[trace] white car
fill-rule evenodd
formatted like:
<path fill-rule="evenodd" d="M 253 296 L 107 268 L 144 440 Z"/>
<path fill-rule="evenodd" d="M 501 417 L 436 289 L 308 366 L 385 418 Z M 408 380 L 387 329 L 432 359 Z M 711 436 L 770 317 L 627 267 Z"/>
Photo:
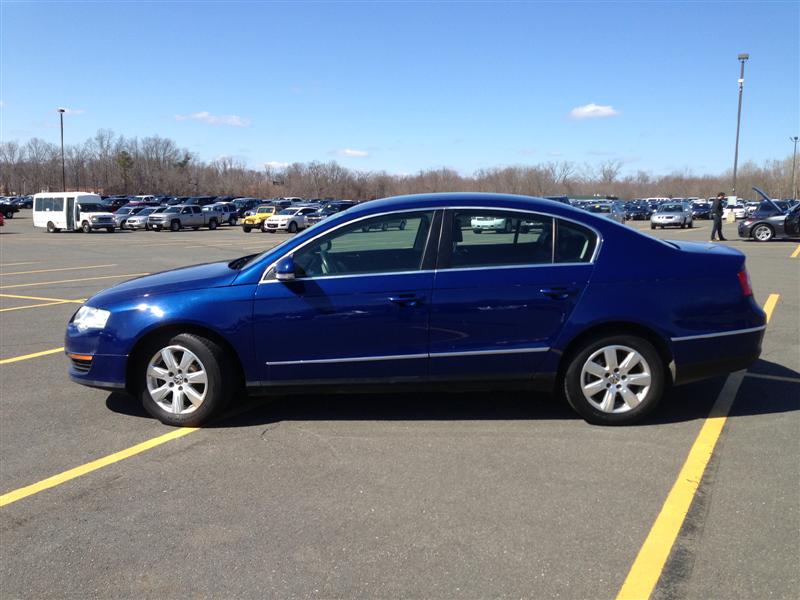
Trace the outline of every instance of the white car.
<path fill-rule="evenodd" d="M 310 226 L 306 217 L 316 212 L 317 207 L 291 207 L 282 210 L 267 219 L 264 223 L 264 230 L 273 233 L 276 231 L 286 231 L 290 233 L 295 233 Z"/>
<path fill-rule="evenodd" d="M 470 225 L 474 233 L 479 234 L 485 231 L 503 232 L 507 233 L 511 231 L 511 225 L 510 221 L 504 218 L 489 216 L 476 216 L 471 219 Z"/>
<path fill-rule="evenodd" d="M 726 220 L 729 218 L 729 214 L 732 212 L 735 219 L 744 219 L 746 216 L 746 206 L 742 203 L 737 203 L 735 204 L 728 204 L 723 211 L 723 219 Z"/>
<path fill-rule="evenodd" d="M 678 226 L 682 228 L 693 228 L 693 219 L 691 209 L 688 203 L 680 202 L 668 202 L 660 205 L 657 210 L 651 217 L 651 229 L 656 229 L 657 226 L 663 229 L 668 226 Z"/>

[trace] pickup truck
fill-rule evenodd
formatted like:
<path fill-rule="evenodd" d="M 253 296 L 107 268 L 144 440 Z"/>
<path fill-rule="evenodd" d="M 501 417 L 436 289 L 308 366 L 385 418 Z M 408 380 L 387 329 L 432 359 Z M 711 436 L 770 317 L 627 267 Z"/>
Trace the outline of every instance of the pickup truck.
<path fill-rule="evenodd" d="M 148 218 L 148 224 L 151 229 L 158 231 L 162 229 L 169 229 L 172 231 L 178 231 L 183 228 L 190 228 L 197 230 L 201 227 L 207 227 L 211 230 L 216 229 L 222 219 L 222 214 L 216 211 L 202 210 L 201 205 L 178 205 L 168 207 L 163 212 L 151 214 Z"/>

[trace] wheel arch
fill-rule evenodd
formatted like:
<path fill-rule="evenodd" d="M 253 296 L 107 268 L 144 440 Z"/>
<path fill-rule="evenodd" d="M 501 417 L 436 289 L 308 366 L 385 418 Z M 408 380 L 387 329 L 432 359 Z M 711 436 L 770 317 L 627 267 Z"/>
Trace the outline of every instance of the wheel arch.
<path fill-rule="evenodd" d="M 559 363 L 556 380 L 560 386 L 570 361 L 590 339 L 610 335 L 636 335 L 653 344 L 662 360 L 665 368 L 669 374 L 668 383 L 675 383 L 675 370 L 674 357 L 669 344 L 665 338 L 654 329 L 640 323 L 619 320 L 604 322 L 587 327 L 571 339 L 567 344 L 562 353 L 562 358 Z"/>
<path fill-rule="evenodd" d="M 135 342 L 129 354 L 126 366 L 126 383 L 130 392 L 136 392 L 131 387 L 135 375 L 134 370 L 139 363 L 144 351 L 149 344 L 162 337 L 169 338 L 181 334 L 193 334 L 211 340 L 222 348 L 228 356 L 233 358 L 233 365 L 237 385 L 243 389 L 245 381 L 244 368 L 238 352 L 220 333 L 208 327 L 194 323 L 186 322 L 178 322 L 165 324 L 148 331 Z"/>

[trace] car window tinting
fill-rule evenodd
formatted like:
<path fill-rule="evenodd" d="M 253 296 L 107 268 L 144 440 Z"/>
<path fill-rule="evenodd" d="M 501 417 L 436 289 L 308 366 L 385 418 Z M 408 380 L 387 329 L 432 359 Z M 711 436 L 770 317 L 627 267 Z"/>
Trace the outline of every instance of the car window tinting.
<path fill-rule="evenodd" d="M 545 264 L 552 262 L 553 241 L 552 232 L 552 218 L 532 213 L 516 213 L 486 210 L 463 210 L 453 213 L 452 250 L 449 268 L 461 268 Z"/>
<path fill-rule="evenodd" d="M 433 212 L 419 212 L 375 217 L 347 225 L 306 245 L 293 255 L 297 277 L 320 277 L 325 276 L 398 272 L 420 270 Z"/>
<path fill-rule="evenodd" d="M 555 263 L 573 263 L 590 262 L 597 244 L 597 235 L 589 229 L 575 223 L 556 219 Z"/>

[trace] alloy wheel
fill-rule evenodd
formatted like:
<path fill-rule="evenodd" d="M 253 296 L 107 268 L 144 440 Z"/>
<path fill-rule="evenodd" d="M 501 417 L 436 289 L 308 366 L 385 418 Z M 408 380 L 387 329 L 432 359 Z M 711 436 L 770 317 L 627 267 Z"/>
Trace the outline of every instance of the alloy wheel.
<path fill-rule="evenodd" d="M 160 408 L 169 413 L 180 415 L 192 413 L 200 407 L 205 399 L 208 391 L 208 377 L 204 365 L 194 353 L 181 345 L 170 345 L 158 351 L 149 361 L 146 372 L 147 389 L 152 399 Z"/>
<path fill-rule="evenodd" d="M 599 349 L 589 356 L 582 368 L 580 381 L 581 389 L 586 400 L 595 408 L 605 413 L 625 413 L 635 408 L 645 400 L 650 390 L 652 375 L 650 366 L 641 354 L 632 348 L 620 345 L 611 345 Z"/>

